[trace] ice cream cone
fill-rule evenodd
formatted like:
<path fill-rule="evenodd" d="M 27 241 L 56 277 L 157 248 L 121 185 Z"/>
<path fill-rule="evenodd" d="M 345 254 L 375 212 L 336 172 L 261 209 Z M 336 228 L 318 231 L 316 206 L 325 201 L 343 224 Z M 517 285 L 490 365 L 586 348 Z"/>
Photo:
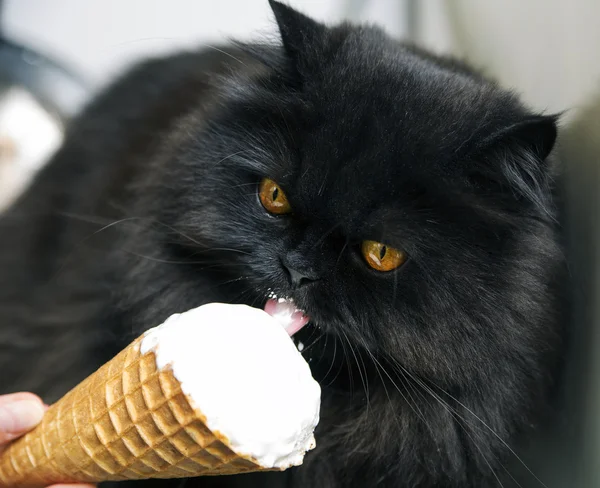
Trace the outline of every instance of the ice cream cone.
<path fill-rule="evenodd" d="M 21 487 L 37 487 L 59 482 L 92 482 L 158 478 L 178 478 L 211 475 L 233 474 L 272 469 L 263 467 L 253 458 L 235 453 L 228 444 L 228 439 L 218 431 L 211 431 L 206 425 L 206 418 L 182 390 L 170 367 L 157 368 L 154 350 L 142 353 L 140 349 L 141 337 L 68 393 L 48 410 L 41 424 L 28 434 L 11 444 L 0 456 L 0 486 Z"/>

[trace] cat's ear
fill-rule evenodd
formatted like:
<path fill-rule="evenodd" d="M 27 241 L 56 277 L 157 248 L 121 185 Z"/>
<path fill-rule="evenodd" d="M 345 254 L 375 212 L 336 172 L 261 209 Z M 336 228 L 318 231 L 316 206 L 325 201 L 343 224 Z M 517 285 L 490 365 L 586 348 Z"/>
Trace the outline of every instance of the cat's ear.
<path fill-rule="evenodd" d="M 502 127 L 485 137 L 478 143 L 476 152 L 488 151 L 496 149 L 507 148 L 517 148 L 525 151 L 534 156 L 537 160 L 541 161 L 545 160 L 553 149 L 557 136 L 557 125 L 558 115 L 537 115 L 527 117 L 520 120 Z"/>
<path fill-rule="evenodd" d="M 318 53 L 327 34 L 327 27 L 303 14 L 284 4 L 274 0 L 269 0 L 269 3 L 274 13 L 279 29 L 285 51 L 296 64 L 301 64 L 309 62 L 311 56 Z"/>
<path fill-rule="evenodd" d="M 557 124 L 558 116 L 530 116 L 498 128 L 480 141 L 473 155 L 478 164 L 472 166 L 470 177 L 477 187 L 488 189 L 493 187 L 498 195 L 507 195 L 506 185 L 513 189 L 513 195 L 517 195 L 524 201 L 528 201 L 543 215 L 552 215 L 552 207 L 548 200 L 551 170 L 544 162 L 551 153 L 557 137 Z M 489 156 L 497 164 L 489 164 Z"/>

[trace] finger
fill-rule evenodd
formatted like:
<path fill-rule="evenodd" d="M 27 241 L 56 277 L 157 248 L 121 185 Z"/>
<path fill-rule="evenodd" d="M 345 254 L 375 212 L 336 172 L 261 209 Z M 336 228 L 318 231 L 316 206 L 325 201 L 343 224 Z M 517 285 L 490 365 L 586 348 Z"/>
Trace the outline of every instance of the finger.
<path fill-rule="evenodd" d="M 0 397 L 0 444 L 6 443 L 21 435 L 36 426 L 42 419 L 44 412 L 44 406 L 41 400 L 35 395 L 26 393 L 18 393 Z"/>
<path fill-rule="evenodd" d="M 27 400 L 42 402 L 42 400 L 36 395 L 32 393 L 28 392 L 19 392 L 15 393 L 0 395 L 0 406 L 7 403 L 12 403 L 16 401 Z"/>
<path fill-rule="evenodd" d="M 47 488 L 96 488 L 96 485 L 86 484 L 57 484 L 49 487 Z"/>

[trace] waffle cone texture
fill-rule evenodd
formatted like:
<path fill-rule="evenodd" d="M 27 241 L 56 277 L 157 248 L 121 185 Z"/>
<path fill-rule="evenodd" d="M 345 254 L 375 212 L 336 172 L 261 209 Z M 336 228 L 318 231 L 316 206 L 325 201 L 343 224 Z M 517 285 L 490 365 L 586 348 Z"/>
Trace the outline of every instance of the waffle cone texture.
<path fill-rule="evenodd" d="M 158 370 L 153 350 L 141 355 L 139 338 L 113 359 L 100 368 L 49 408 L 41 424 L 23 437 L 12 443 L 0 456 L 0 487 L 42 487 L 61 482 L 92 482 L 160 478 L 180 478 L 211 475 L 223 475 L 267 470 L 250 457 L 238 455 L 229 448 L 226 436 L 207 428 L 203 414 L 195 408 L 169 367 Z"/>

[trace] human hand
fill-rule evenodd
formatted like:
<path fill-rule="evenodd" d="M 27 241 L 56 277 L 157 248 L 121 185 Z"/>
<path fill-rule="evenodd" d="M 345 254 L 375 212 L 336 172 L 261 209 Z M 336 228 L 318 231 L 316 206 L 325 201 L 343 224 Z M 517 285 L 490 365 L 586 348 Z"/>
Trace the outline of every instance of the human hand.
<path fill-rule="evenodd" d="M 19 437 L 37 425 L 41 420 L 47 407 L 44 404 L 40 398 L 33 394 L 24 392 L 4 395 L 0 395 L 0 455 L 3 447 L 11 441 Z M 62 485 L 54 485 L 48 488 L 94 488 L 94 485 L 84 484 L 74 484 Z"/>

